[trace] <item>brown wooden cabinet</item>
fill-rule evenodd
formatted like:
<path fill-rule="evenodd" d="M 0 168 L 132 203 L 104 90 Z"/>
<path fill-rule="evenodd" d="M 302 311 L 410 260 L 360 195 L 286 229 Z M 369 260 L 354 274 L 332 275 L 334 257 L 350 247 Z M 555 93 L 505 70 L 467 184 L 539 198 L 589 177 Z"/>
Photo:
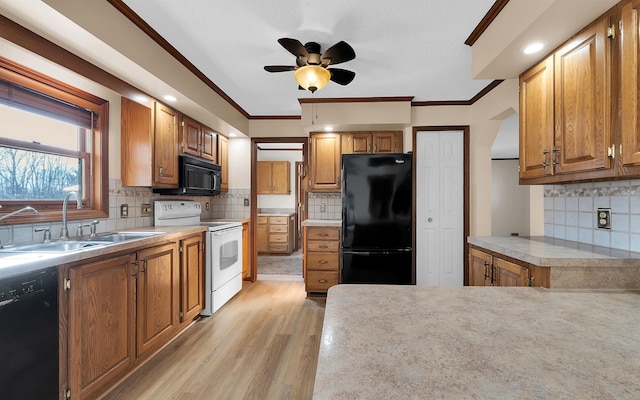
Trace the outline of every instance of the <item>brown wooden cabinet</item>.
<path fill-rule="evenodd" d="M 257 241 L 257 253 L 264 253 L 268 252 L 268 217 L 264 216 L 257 216 L 257 233 L 256 231 L 257 238 L 256 243 Z"/>
<path fill-rule="evenodd" d="M 291 166 L 289 161 L 257 161 L 257 194 L 261 195 L 284 194 L 290 194 Z"/>
<path fill-rule="evenodd" d="M 174 110 L 156 101 L 155 106 L 154 139 L 153 156 L 154 160 L 153 169 L 153 187 L 177 187 L 178 183 L 178 156 L 179 114 Z"/>
<path fill-rule="evenodd" d="M 630 0 L 622 4 L 621 11 L 621 53 L 620 58 L 621 62 L 620 109 L 620 146 L 617 151 L 620 158 L 621 170 L 621 175 L 640 175 L 640 39 L 640 0 Z"/>
<path fill-rule="evenodd" d="M 180 258 L 180 322 L 183 324 L 189 324 L 196 318 L 204 307 L 204 251 L 204 242 L 202 233 L 181 240 L 179 244 Z"/>
<path fill-rule="evenodd" d="M 68 278 L 64 278 L 69 285 L 67 301 L 61 304 L 62 321 L 68 320 L 68 328 L 61 323 L 61 337 L 66 343 L 69 358 L 61 360 L 61 371 L 67 371 L 67 384 L 72 398 L 80 400 L 97 398 L 173 338 L 193 320 L 202 308 L 204 291 L 202 249 L 203 235 L 199 234 L 179 239 L 182 257 L 178 260 L 178 245 L 174 241 L 120 255 L 105 257 L 74 263 L 68 267 Z"/>
<path fill-rule="evenodd" d="M 153 186 L 153 145 L 154 137 L 152 111 L 150 108 L 132 100 L 122 97 L 121 100 L 121 178 L 123 186 L 144 186 L 148 187 Z"/>
<path fill-rule="evenodd" d="M 303 273 L 305 281 L 305 286 L 308 297 L 324 297 L 329 287 L 339 284 L 340 258 L 340 227 L 332 227 L 307 226 L 303 228 Z"/>
<path fill-rule="evenodd" d="M 186 116 L 182 116 L 180 135 L 180 147 L 181 153 L 196 156 L 210 161 L 215 163 L 217 160 L 217 133 L 211 129 L 204 126 L 192 119 Z"/>
<path fill-rule="evenodd" d="M 218 162 L 221 167 L 221 177 L 222 175 L 221 184 L 221 192 L 228 192 L 228 161 L 229 149 L 228 147 L 229 139 L 222 135 L 218 135 L 218 150 L 217 154 Z"/>
<path fill-rule="evenodd" d="M 341 154 L 369 154 L 392 153 L 401 153 L 403 150 L 403 140 L 402 131 L 383 131 L 379 132 L 341 132 Z"/>
<path fill-rule="evenodd" d="M 469 286 L 538 286 L 549 287 L 549 276 L 550 272 L 548 268 L 540 267 L 516 260 L 510 259 L 503 255 L 496 254 L 487 250 L 470 246 L 469 253 L 468 267 L 469 279 Z"/>
<path fill-rule="evenodd" d="M 292 253 L 295 247 L 295 218 L 293 214 L 288 215 L 276 216 L 258 216 L 257 225 L 258 232 L 257 233 L 258 253 L 287 254 Z"/>
<path fill-rule="evenodd" d="M 127 374 L 132 368 L 136 359 L 135 323 L 136 299 L 135 253 L 70 268 L 69 275 L 71 286 L 68 302 L 69 323 L 68 334 L 68 349 L 69 353 L 68 374 L 69 389 L 74 399 L 93 399 Z"/>
<path fill-rule="evenodd" d="M 312 133 L 310 136 L 310 156 L 309 191 L 314 192 L 335 192 L 340 191 L 341 183 L 341 139 L 340 134 L 334 133 Z"/>

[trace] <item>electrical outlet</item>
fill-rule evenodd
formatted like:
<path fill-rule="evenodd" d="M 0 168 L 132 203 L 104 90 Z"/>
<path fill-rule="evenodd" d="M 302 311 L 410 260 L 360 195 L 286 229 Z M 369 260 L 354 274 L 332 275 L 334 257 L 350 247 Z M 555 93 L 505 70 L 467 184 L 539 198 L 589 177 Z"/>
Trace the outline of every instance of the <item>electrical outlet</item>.
<path fill-rule="evenodd" d="M 326 204 L 320 204 L 320 212 L 326 212 Z"/>
<path fill-rule="evenodd" d="M 150 204 L 142 204 L 141 209 L 141 216 L 143 217 L 147 217 L 152 215 L 152 208 Z"/>
<path fill-rule="evenodd" d="M 122 204 L 120 207 L 120 217 L 123 218 L 127 218 L 128 216 L 128 204 Z"/>
<path fill-rule="evenodd" d="M 246 207 L 250 205 L 249 200 L 248 198 L 244 198 L 244 206 Z"/>
<path fill-rule="evenodd" d="M 611 229 L 611 209 L 608 209 L 600 208 L 598 209 L 597 210 L 597 227 L 601 229 Z"/>
<path fill-rule="evenodd" d="M 208 211 L 210 208 L 210 204 L 211 203 L 207 202 L 205 204 L 205 209 Z"/>

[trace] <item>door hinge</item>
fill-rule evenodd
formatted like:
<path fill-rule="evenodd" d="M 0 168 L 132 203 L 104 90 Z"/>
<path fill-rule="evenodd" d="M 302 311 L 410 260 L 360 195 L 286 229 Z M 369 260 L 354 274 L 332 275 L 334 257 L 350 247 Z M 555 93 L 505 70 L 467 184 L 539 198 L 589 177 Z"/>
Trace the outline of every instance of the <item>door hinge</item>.
<path fill-rule="evenodd" d="M 65 395 L 64 393 L 65 399 L 71 399 L 71 391 L 68 387 L 65 391 Z"/>
<path fill-rule="evenodd" d="M 179 319 L 182 320 L 183 318 L 183 312 L 179 312 Z"/>
<path fill-rule="evenodd" d="M 533 287 L 534 283 L 534 276 L 530 276 L 532 277 L 528 280 L 528 285 L 529 287 Z"/>
<path fill-rule="evenodd" d="M 181 127 L 184 127 L 185 125 L 184 121 L 181 122 Z"/>
<path fill-rule="evenodd" d="M 615 145 L 611 145 L 611 146 L 607 148 L 607 154 L 609 158 L 615 158 Z"/>
<path fill-rule="evenodd" d="M 622 144 L 620 144 L 619 147 L 619 156 L 622 157 Z"/>
<path fill-rule="evenodd" d="M 179 252 L 182 253 L 183 251 L 183 247 L 181 246 L 179 246 Z"/>
<path fill-rule="evenodd" d="M 67 291 L 71 289 L 71 280 L 68 278 L 64 278 L 64 284 L 63 282 L 64 287 L 64 291 Z"/>
<path fill-rule="evenodd" d="M 615 38 L 615 26 L 612 24 L 607 30 L 607 37 L 612 40 Z"/>

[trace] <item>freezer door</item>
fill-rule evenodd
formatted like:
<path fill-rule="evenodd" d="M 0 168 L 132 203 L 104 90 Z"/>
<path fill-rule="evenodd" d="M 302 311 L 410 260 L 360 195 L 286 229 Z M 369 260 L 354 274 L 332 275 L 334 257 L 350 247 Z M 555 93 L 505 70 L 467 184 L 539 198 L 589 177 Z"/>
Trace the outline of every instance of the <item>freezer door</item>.
<path fill-rule="evenodd" d="M 342 264 L 341 283 L 384 284 L 415 284 L 415 274 L 412 267 L 412 251 L 392 252 L 356 252 L 343 250 L 342 257 Z"/>
<path fill-rule="evenodd" d="M 412 247 L 412 154 L 386 154 L 384 155 L 343 155 L 342 188 L 342 246 L 352 250 L 385 249 L 399 249 Z"/>

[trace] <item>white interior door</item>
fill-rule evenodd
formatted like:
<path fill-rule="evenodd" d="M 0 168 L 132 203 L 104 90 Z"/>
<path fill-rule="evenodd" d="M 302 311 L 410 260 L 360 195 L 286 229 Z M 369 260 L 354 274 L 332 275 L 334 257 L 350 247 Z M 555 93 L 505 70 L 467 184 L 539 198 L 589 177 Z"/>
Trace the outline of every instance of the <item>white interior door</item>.
<path fill-rule="evenodd" d="M 464 282 L 464 167 L 464 131 L 422 131 L 417 133 L 415 155 L 416 169 L 416 284 L 427 286 L 462 286 Z"/>

